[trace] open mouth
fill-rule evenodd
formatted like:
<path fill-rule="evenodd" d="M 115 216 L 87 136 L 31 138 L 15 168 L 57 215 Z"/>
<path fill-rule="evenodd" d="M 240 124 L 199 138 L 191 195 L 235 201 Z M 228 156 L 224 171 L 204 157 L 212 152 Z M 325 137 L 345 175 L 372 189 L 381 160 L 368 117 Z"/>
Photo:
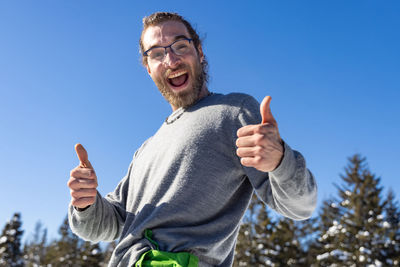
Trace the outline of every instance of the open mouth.
<path fill-rule="evenodd" d="M 180 89 L 180 88 L 185 86 L 188 80 L 188 72 L 185 70 L 180 70 L 182 71 L 175 72 L 169 75 L 167 78 L 169 85 L 175 89 Z"/>

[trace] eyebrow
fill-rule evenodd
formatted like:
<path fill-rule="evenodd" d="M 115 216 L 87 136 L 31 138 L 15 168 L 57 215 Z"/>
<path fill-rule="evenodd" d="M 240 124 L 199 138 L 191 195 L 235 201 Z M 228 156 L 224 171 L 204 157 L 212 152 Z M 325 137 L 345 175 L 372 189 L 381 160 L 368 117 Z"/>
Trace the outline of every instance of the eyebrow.
<path fill-rule="evenodd" d="M 180 39 L 191 39 L 184 35 L 178 35 L 176 36 L 175 36 L 172 42 L 170 43 L 172 43 Z M 154 45 L 152 46 L 145 51 L 147 51 L 153 48 L 158 47 L 165 47 L 163 46 L 158 45 Z"/>
<path fill-rule="evenodd" d="M 175 37 L 174 40 L 175 41 L 181 39 L 191 39 L 189 38 L 184 35 L 179 35 Z"/>

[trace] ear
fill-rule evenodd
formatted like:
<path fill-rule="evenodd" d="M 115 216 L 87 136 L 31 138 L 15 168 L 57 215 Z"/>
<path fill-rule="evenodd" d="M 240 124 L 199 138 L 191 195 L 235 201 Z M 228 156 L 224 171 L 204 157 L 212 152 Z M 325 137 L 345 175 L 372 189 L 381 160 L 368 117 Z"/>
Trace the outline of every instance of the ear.
<path fill-rule="evenodd" d="M 202 63 L 203 63 L 204 58 L 204 54 L 202 50 L 202 46 L 199 44 L 198 48 L 198 52 L 201 64 Z"/>
<path fill-rule="evenodd" d="M 150 76 L 151 72 L 151 71 L 149 66 L 147 62 L 146 67 L 147 71 Z"/>

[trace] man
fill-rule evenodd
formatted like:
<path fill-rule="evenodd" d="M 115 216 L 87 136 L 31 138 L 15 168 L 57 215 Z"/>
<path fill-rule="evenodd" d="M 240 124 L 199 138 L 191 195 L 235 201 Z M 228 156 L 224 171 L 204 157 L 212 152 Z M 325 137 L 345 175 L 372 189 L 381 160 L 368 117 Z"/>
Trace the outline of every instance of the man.
<path fill-rule="evenodd" d="M 81 164 L 72 170 L 68 184 L 72 198 L 69 212 L 70 224 L 73 231 L 84 239 L 96 242 L 120 239 L 109 264 L 115 266 L 152 266 L 152 262 L 166 260 L 184 266 L 232 266 L 235 244 L 241 219 L 247 208 L 253 192 L 272 208 L 283 215 L 296 220 L 307 219 L 316 206 L 316 185 L 313 177 L 306 167 L 302 155 L 291 149 L 280 137 L 277 124 L 270 111 L 270 97 L 266 97 L 260 106 L 252 97 L 244 94 L 211 94 L 207 87 L 207 64 L 198 35 L 187 21 L 177 14 L 165 13 L 155 13 L 145 18 L 140 43 L 144 66 L 160 91 L 170 104 L 173 111 L 157 132 L 142 145 L 135 153 L 127 174 L 113 192 L 103 198 L 97 191 L 97 178 L 84 148 L 79 144 L 75 147 Z"/>

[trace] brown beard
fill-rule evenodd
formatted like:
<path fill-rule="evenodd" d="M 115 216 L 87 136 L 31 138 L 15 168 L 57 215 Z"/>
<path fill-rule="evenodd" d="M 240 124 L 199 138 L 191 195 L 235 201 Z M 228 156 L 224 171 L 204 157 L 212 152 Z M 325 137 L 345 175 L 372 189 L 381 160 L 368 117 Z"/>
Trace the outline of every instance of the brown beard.
<path fill-rule="evenodd" d="M 166 100 L 173 106 L 177 108 L 182 107 L 186 108 L 192 105 L 198 101 L 200 96 L 201 91 L 204 83 L 206 82 L 204 66 L 200 62 L 196 62 L 193 72 L 186 64 L 182 64 L 177 67 L 176 70 L 180 69 L 184 69 L 189 70 L 191 75 L 194 79 L 193 83 L 192 88 L 189 88 L 183 92 L 176 93 L 169 88 L 167 83 L 167 78 L 157 79 L 154 81 L 159 90 Z"/>

